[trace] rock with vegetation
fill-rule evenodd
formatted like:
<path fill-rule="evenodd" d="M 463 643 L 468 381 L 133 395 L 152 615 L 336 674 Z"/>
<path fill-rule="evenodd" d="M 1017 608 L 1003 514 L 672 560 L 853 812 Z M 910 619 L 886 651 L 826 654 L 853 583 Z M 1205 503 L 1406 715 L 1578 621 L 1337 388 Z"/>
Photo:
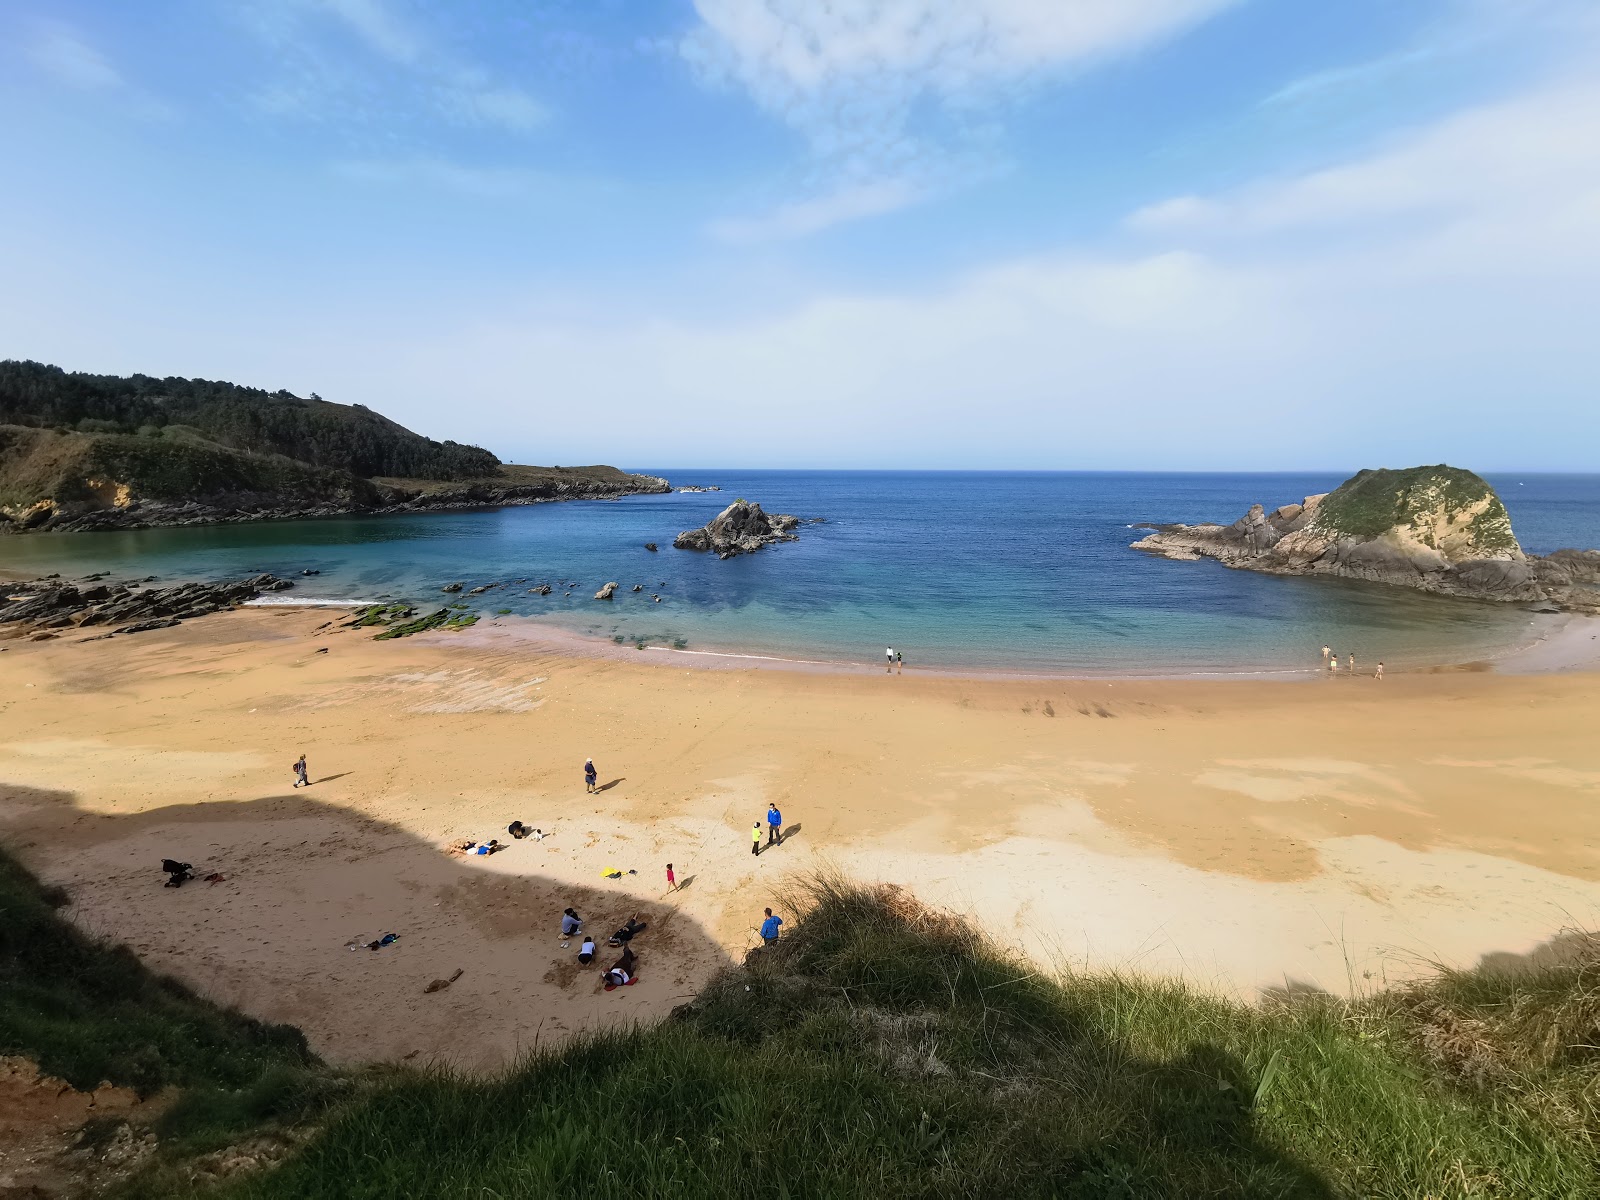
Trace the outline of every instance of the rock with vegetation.
<path fill-rule="evenodd" d="M 750 504 L 741 497 L 726 508 L 704 527 L 680 533 L 674 541 L 675 548 L 716 553 L 720 558 L 727 559 L 742 553 L 750 553 L 772 543 L 797 540 L 798 535 L 793 531 L 802 523 L 800 517 L 784 514 L 766 514 L 759 504 Z"/>
<path fill-rule="evenodd" d="M 0 361 L 0 533 L 115 529 L 370 512 L 379 513 L 521 504 L 579 498 L 612 499 L 631 494 L 671 491 L 666 480 L 602 467 L 545 468 L 506 464 L 484 449 L 423 437 L 366 408 L 207 380 L 89 375 L 35 362 Z"/>
<path fill-rule="evenodd" d="M 478 614 L 449 608 L 439 608 L 419 617 L 415 609 L 403 604 L 371 605 L 361 611 L 345 624 L 347 628 L 378 627 L 381 631 L 374 635 L 374 640 L 391 640 L 437 629 L 460 630 L 476 624 L 479 619 Z"/>
<path fill-rule="evenodd" d="M 1259 503 L 1233 524 L 1160 525 L 1132 547 L 1181 560 L 1209 557 L 1231 567 L 1291 575 L 1328 575 L 1408 587 L 1434 593 L 1498 601 L 1535 602 L 1552 598 L 1548 581 L 1563 573 L 1573 579 L 1588 578 L 1589 563 L 1567 550 L 1550 557 L 1557 563 L 1547 568 L 1520 548 L 1503 503 L 1483 478 L 1462 469 L 1439 465 L 1397 470 L 1363 470 L 1333 491 L 1267 512 Z"/>

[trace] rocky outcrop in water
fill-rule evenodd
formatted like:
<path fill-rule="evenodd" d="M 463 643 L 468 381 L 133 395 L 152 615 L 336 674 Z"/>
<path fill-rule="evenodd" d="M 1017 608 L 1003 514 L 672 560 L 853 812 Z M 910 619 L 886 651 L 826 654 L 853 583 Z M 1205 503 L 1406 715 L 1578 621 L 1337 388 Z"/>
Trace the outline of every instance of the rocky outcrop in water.
<path fill-rule="evenodd" d="M 595 593 L 594 599 L 599 600 L 612 600 L 620 584 L 614 581 L 605 583 L 600 590 Z"/>
<path fill-rule="evenodd" d="M 759 504 L 751 504 L 740 498 L 702 528 L 681 532 L 673 542 L 675 548 L 715 553 L 724 560 L 742 553 L 750 553 L 772 543 L 798 540 L 798 535 L 793 531 L 802 523 L 800 517 L 784 514 L 766 514 Z"/>
<path fill-rule="evenodd" d="M 1600 599 L 1583 600 L 1585 589 L 1600 582 L 1600 554 L 1561 550 L 1543 560 L 1522 552 L 1503 504 L 1486 481 L 1468 471 L 1441 465 L 1400 470 L 1363 470 L 1333 491 L 1268 511 L 1258 503 L 1233 524 L 1161 525 L 1131 547 L 1180 560 L 1211 558 L 1231 567 L 1290 575 L 1327 575 L 1407 587 L 1434 593 L 1498 601 L 1530 602 L 1557 600 L 1574 608 Z"/>
<path fill-rule="evenodd" d="M 115 626 L 106 635 L 134 633 L 172 626 L 183 620 L 232 608 L 264 593 L 281 591 L 294 585 L 268 574 L 245 580 L 217 584 L 185 583 L 163 588 L 144 588 L 131 584 L 109 584 L 87 581 L 88 586 L 49 579 L 32 582 L 0 584 L 0 626 L 15 636 L 102 626 Z"/>

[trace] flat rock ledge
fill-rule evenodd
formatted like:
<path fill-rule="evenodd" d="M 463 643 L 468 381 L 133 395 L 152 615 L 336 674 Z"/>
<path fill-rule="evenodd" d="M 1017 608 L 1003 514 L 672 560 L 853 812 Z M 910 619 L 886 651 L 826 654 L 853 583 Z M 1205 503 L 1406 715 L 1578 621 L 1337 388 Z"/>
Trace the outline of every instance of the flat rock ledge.
<path fill-rule="evenodd" d="M 221 583 L 184 583 L 162 588 L 143 587 L 140 583 L 103 583 L 89 579 L 76 584 L 54 579 L 17 583 L 0 583 L 0 637 L 30 637 L 40 640 L 82 628 L 112 626 L 101 638 L 171 627 L 183 620 L 233 608 L 265 593 L 282 591 L 293 586 L 292 581 L 265 574 L 248 579 Z"/>
<path fill-rule="evenodd" d="M 785 514 L 766 514 L 759 504 L 751 504 L 740 498 L 730 505 L 703 527 L 682 532 L 674 540 L 674 546 L 679 549 L 716 553 L 722 559 L 756 551 L 772 543 L 798 540 L 798 534 L 794 532 L 802 522 L 801 517 Z"/>

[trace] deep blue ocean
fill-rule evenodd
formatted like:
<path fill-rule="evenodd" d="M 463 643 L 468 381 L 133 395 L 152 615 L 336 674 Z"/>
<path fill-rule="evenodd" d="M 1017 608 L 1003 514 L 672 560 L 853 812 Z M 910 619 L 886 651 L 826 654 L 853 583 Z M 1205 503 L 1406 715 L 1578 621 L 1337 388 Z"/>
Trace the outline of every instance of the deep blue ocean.
<path fill-rule="evenodd" d="M 1338 486 L 1336 474 L 1225 474 L 739 471 L 649 468 L 678 484 L 719 484 L 723 491 L 419 515 L 0 538 L 0 567 L 74 575 L 107 569 L 119 577 L 224 578 L 265 571 L 288 576 L 315 569 L 290 595 L 435 602 L 446 582 L 529 581 L 470 599 L 488 617 L 502 610 L 602 637 L 826 661 L 879 662 L 887 644 L 902 649 L 908 664 L 1047 672 L 1307 670 L 1319 663 L 1321 644 L 1399 669 L 1490 654 L 1528 637 L 1535 618 L 1524 607 L 1455 600 L 1342 581 L 1282 578 L 1226 569 L 1212 562 L 1173 562 L 1128 550 L 1139 521 L 1233 521 L 1257 500 L 1271 507 Z M 1525 550 L 1600 546 L 1600 475 L 1492 476 Z M 676 532 L 702 524 L 740 495 L 773 511 L 826 519 L 802 529 L 800 540 L 727 561 L 670 547 Z M 609 579 L 622 585 L 615 602 L 596 602 L 592 593 Z M 548 599 L 526 591 L 543 580 L 559 585 Z"/>

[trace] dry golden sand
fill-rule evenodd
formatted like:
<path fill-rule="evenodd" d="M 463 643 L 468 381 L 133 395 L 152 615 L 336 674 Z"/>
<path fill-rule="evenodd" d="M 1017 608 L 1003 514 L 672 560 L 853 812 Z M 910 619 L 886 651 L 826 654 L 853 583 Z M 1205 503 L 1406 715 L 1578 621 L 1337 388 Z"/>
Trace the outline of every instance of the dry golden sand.
<path fill-rule="evenodd" d="M 83 926 L 131 943 L 149 963 L 253 1014 L 302 1025 L 318 1051 L 343 1062 L 413 1056 L 484 1068 L 572 1030 L 663 1013 L 757 940 L 753 928 L 790 873 L 823 865 L 907 885 L 925 899 L 973 914 L 990 933 L 1053 965 L 1135 966 L 1246 994 L 1292 981 L 1342 990 L 1407 973 L 1429 958 L 1465 965 L 1488 953 L 1525 953 L 1568 924 L 1600 925 L 1600 708 L 1593 675 L 1455 673 L 1299 682 L 1015 680 L 687 668 L 671 654 L 588 655 L 493 628 L 385 642 L 323 625 L 327 611 L 247 609 L 125 639 L 0 642 L 0 836 L 43 878 L 68 887 Z M 607 994 L 556 935 L 566 903 L 602 934 L 636 910 L 652 923 L 638 941 L 641 983 Z M 551 832 L 486 860 L 443 853 L 450 839 L 501 837 L 514 817 Z M 793 833 L 782 847 L 752 858 L 749 827 L 776 801 Z M 171 855 L 228 880 L 164 890 L 157 864 Z M 315 786 L 295 792 L 289 764 L 307 752 Z M 390 931 L 401 941 L 376 953 L 345 946 Z M 605 790 L 586 796 L 580 768 L 589 754 Z M 663 896 L 666 861 L 688 887 Z M 465 974 L 446 991 L 423 990 L 459 967 Z"/>

